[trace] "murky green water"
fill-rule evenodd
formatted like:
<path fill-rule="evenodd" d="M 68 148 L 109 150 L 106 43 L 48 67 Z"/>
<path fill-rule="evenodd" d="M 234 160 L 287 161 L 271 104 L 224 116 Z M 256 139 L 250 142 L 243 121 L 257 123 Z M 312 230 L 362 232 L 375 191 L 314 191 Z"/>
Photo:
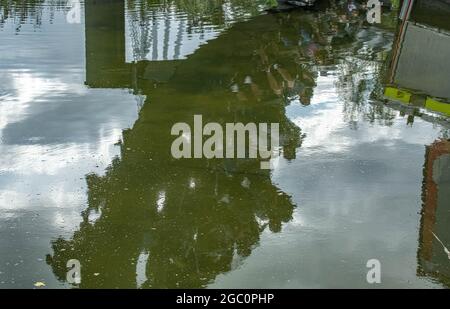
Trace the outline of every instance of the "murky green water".
<path fill-rule="evenodd" d="M 240 288 L 449 287 L 450 262 L 441 244 L 431 235 L 435 234 L 450 248 L 449 218 L 450 148 L 446 120 L 415 116 L 401 108 L 384 106 L 380 100 L 396 30 L 396 12 L 385 11 L 381 25 L 367 25 L 364 13 L 333 2 L 320 5 L 317 9 L 267 14 L 251 1 L 90 1 L 81 4 L 81 23 L 67 23 L 66 16 L 70 9 L 64 1 L 0 1 L 0 287 L 31 288 L 38 281 L 49 287 L 73 287 L 66 282 L 67 260 L 76 259 L 82 264 L 80 288 L 126 287 L 159 288 L 189 287 Z M 202 114 L 204 123 L 280 123 L 281 151 L 272 171 L 261 170 L 258 159 L 174 159 L 171 154 L 171 127 L 178 122 L 193 123 L 194 114 Z M 366 281 L 368 259 L 380 260 L 382 284 L 371 285 Z"/>

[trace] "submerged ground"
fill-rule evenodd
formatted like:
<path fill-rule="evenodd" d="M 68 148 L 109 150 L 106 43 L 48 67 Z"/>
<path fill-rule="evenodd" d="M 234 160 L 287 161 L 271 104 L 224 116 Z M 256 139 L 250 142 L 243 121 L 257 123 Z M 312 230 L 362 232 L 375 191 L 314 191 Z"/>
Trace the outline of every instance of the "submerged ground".
<path fill-rule="evenodd" d="M 431 148 L 447 147 L 448 129 L 440 124 L 415 118 L 379 103 L 396 29 L 396 11 L 384 11 L 382 24 L 368 25 L 363 13 L 335 0 L 314 10 L 300 10 L 271 14 L 244 1 L 103 1 L 80 3 L 80 21 L 66 19 L 70 9 L 64 1 L 0 1 L 0 288 L 31 288 L 39 281 L 47 287 L 73 287 L 66 282 L 67 260 L 78 259 L 82 267 L 80 288 L 128 287 L 157 288 L 193 287 L 234 288 L 297 288 L 446 287 L 449 283 L 449 260 L 439 259 L 433 264 L 442 274 L 425 271 L 421 256 L 424 243 L 423 231 L 427 160 Z M 202 114 L 205 122 L 280 123 L 281 151 L 272 171 L 261 171 L 258 160 L 174 160 L 170 153 L 172 124 L 192 121 L 194 114 Z M 371 286 L 366 280 L 368 260 L 380 260 L 383 282 Z M 444 251 L 434 242 L 435 254 L 445 256 Z M 438 173 L 448 176 L 447 164 Z M 448 210 L 433 220 L 448 217 Z M 448 228 L 440 238 L 448 240 Z"/>

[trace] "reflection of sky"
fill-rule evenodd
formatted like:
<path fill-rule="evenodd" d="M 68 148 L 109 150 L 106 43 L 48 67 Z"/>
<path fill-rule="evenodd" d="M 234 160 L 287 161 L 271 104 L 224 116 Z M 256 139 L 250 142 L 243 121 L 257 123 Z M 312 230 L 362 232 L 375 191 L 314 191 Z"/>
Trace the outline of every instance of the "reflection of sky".
<path fill-rule="evenodd" d="M 2 49 L 2 71 L 5 73 L 1 75 L 2 99 L 0 106 L 0 125 L 1 148 L 0 169 L 9 176 L 11 180 L 25 175 L 28 181 L 37 175 L 41 177 L 50 176 L 54 179 L 62 172 L 67 178 L 67 169 L 74 169 L 82 177 L 92 169 L 92 164 L 107 166 L 118 150 L 113 144 L 121 139 L 121 129 L 131 126 L 137 115 L 136 103 L 126 90 L 102 91 L 84 87 L 83 35 L 81 25 L 67 25 L 64 20 L 56 18 L 54 23 L 58 31 L 47 30 L 45 24 L 39 36 L 40 40 L 24 46 L 21 37 L 27 35 L 25 26 L 16 37 L 5 31 L 0 33 L 6 40 L 10 50 L 23 50 L 8 62 L 8 56 L 15 53 Z M 65 40 L 68 44 L 47 47 L 49 43 L 61 40 L 68 35 L 72 40 Z M 14 184 L 10 181 L 1 181 L 3 191 Z M 45 59 L 45 66 L 35 58 Z M 40 187 L 42 183 L 36 179 L 36 186 Z M 8 208 L 14 208 L 18 206 L 9 204 Z M 52 57 L 55 52 L 59 57 Z M 56 49 L 50 53 L 48 49 Z"/>
<path fill-rule="evenodd" d="M 295 103 L 288 107 L 288 117 L 300 126 L 306 137 L 294 160 L 290 162 L 280 159 L 272 178 L 281 190 L 291 195 L 297 207 L 293 220 L 288 223 L 281 234 L 264 233 L 260 245 L 238 269 L 227 274 L 220 275 L 211 287 L 226 288 L 294 288 L 307 288 L 372 287 L 366 283 L 365 275 L 368 270 L 365 264 L 370 259 L 379 259 L 382 266 L 382 287 L 434 287 L 433 283 L 420 279 L 416 275 L 421 199 L 425 145 L 430 144 L 438 137 L 440 128 L 417 119 L 412 128 L 406 124 L 406 118 L 396 115 L 392 127 L 376 123 L 370 124 L 360 118 L 357 131 L 344 121 L 342 100 L 338 96 L 334 76 L 322 77 L 318 78 L 311 106 L 305 107 Z"/>
<path fill-rule="evenodd" d="M 90 89 L 84 86 L 85 74 L 84 53 L 84 24 L 66 24 L 64 12 L 56 12 L 52 24 L 47 23 L 49 19 L 44 10 L 41 28 L 35 28 L 32 22 L 23 24 L 17 33 L 15 24 L 8 20 L 0 32 L 0 140 L 0 232 L 3 236 L 0 240 L 0 286 L 15 283 L 23 287 L 32 287 L 33 283 L 43 277 L 48 284 L 55 279 L 44 262 L 45 254 L 49 253 L 50 237 L 73 230 L 78 226 L 81 212 L 86 206 L 86 186 L 85 175 L 92 172 L 101 174 L 120 150 L 115 144 L 122 139 L 122 130 L 132 126 L 137 117 L 138 106 L 135 99 L 126 89 L 106 90 Z"/>
<path fill-rule="evenodd" d="M 382 140 L 388 145 L 394 145 L 396 140 L 402 140 L 407 143 L 423 145 L 430 141 L 439 132 L 438 128 L 428 130 L 424 130 L 420 125 L 406 126 L 406 120 L 397 113 L 395 115 L 397 126 L 382 126 L 370 125 L 364 126 L 365 122 L 360 118 L 361 129 L 355 130 L 344 130 L 351 126 L 346 122 L 342 111 L 343 107 L 341 103 L 335 87 L 336 77 L 332 76 L 320 76 L 317 81 L 318 86 L 314 89 L 315 93 L 310 105 L 307 109 L 297 104 L 293 104 L 287 108 L 287 112 L 290 119 L 301 128 L 303 133 L 307 136 L 301 148 L 302 153 L 321 151 L 341 153 L 348 151 L 354 145 L 364 143 L 370 143 Z"/>
<path fill-rule="evenodd" d="M 345 285 L 367 287 L 364 276 L 366 260 L 379 258 L 385 271 L 382 278 L 388 287 L 421 287 L 433 284 L 416 279 L 416 259 L 424 146 L 434 141 L 439 134 L 439 129 L 418 119 L 412 127 L 407 126 L 404 118 L 397 116 L 390 127 L 360 119 L 357 131 L 344 120 L 342 103 L 336 93 L 336 75 L 319 76 L 310 107 L 293 104 L 287 108 L 288 117 L 300 126 L 306 137 L 294 161 L 278 159 L 272 180 L 280 189 L 292 196 L 293 203 L 298 205 L 293 220 L 284 227 L 283 233 L 274 234 L 264 231 L 260 244 L 247 259 L 234 261 L 235 271 L 217 277 L 215 287 L 331 287 L 345 280 Z M 38 31 L 32 25 L 24 25 L 16 36 L 14 24 L 8 22 L 0 34 L 0 148 L 0 285 L 30 287 L 34 281 L 45 281 L 49 286 L 57 284 L 43 258 L 50 250 L 50 240 L 60 235 L 70 237 L 79 223 L 81 211 L 86 208 L 86 174 L 93 172 L 101 174 L 119 152 L 114 143 L 121 139 L 122 130 L 132 125 L 137 116 L 136 99 L 125 90 L 97 90 L 84 87 L 84 26 L 65 24 L 64 15 L 56 13 L 53 25 L 44 23 Z M 138 283 L 146 280 L 145 265 L 150 253 L 142 251 L 137 264 Z M 162 189 L 158 195 L 158 211 L 165 211 L 166 193 Z M 88 218 L 93 223 L 100 214 L 93 212 Z M 191 180 L 190 187 L 195 188 L 195 180 Z"/>

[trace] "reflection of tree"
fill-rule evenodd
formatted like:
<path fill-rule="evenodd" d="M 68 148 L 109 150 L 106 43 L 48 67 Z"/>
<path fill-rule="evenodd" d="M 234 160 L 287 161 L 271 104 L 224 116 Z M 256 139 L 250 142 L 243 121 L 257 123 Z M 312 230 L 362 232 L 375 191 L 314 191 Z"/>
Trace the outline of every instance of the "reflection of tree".
<path fill-rule="evenodd" d="M 355 128 L 359 120 L 363 120 L 372 123 L 378 122 L 383 125 L 392 125 L 395 117 L 395 112 L 385 106 L 374 104 L 367 104 L 372 99 L 380 98 L 378 91 L 383 89 L 383 82 L 382 77 L 383 65 L 375 61 L 362 60 L 354 57 L 349 57 L 342 62 L 339 66 L 341 73 L 336 84 L 338 88 L 338 93 L 343 103 L 344 120 L 350 124 Z"/>
<path fill-rule="evenodd" d="M 125 158 L 102 178 L 95 176 L 88 177 L 89 188 L 89 208 L 83 216 L 84 221 L 70 241 L 59 239 L 53 245 L 55 254 L 51 259 L 54 270 L 62 280 L 65 275 L 64 261 L 73 256 L 81 261 L 84 270 L 83 287 L 135 287 L 136 262 L 140 254 L 145 252 L 150 254 L 146 267 L 148 279 L 146 287 L 200 287 L 206 285 L 219 273 L 229 271 L 234 260 L 248 256 L 259 239 L 259 235 L 267 223 L 273 231 L 280 231 L 281 223 L 291 219 L 292 205 L 287 196 L 278 192 L 265 177 L 254 175 L 228 175 L 222 170 L 196 170 L 164 165 L 159 162 L 144 164 L 137 161 L 127 162 Z M 102 216 L 92 225 L 88 220 L 88 213 L 97 209 L 101 210 Z M 241 184 L 249 183 L 249 190 Z M 93 273 L 102 274 L 97 279 Z"/>
<path fill-rule="evenodd" d="M 336 50 L 345 48 L 345 52 L 339 53 L 343 56 L 336 60 L 339 64 L 337 66 L 339 74 L 336 84 L 339 96 L 344 104 L 344 118 L 353 128 L 357 128 L 358 121 L 362 119 L 371 123 L 378 122 L 383 125 L 392 125 L 395 117 L 394 111 L 381 105 L 368 104 L 371 99 L 377 100 L 381 98 L 383 90 L 384 76 L 386 69 L 384 62 L 387 53 L 390 47 L 383 44 L 387 41 L 383 36 L 387 34 L 373 27 L 366 28 L 361 26 L 361 20 L 365 15 L 356 20 L 351 21 L 350 19 L 346 21 L 345 34 L 346 40 L 337 40 L 344 43 L 332 47 Z M 390 16 L 395 15 L 393 11 L 383 21 L 387 21 L 387 25 L 384 24 L 379 27 L 385 27 L 392 28 Z M 355 13 L 353 17 L 359 16 Z M 368 42 L 373 45 L 368 46 Z"/>
<path fill-rule="evenodd" d="M 264 9 L 267 1 L 263 0 L 210 0 L 206 1 L 202 0 L 131 0 L 127 2 L 130 14 L 134 21 L 139 23 L 147 21 L 149 16 L 156 13 L 155 11 L 163 12 L 172 9 L 187 16 L 191 26 L 202 26 L 206 24 L 218 26 L 223 25 L 231 21 L 225 16 L 232 17 L 254 15 Z M 45 11 L 47 10 L 50 24 L 53 20 L 55 11 L 61 11 L 68 12 L 69 9 L 67 0 L 0 0 L 0 27 L 9 19 L 13 19 L 19 32 L 20 24 L 31 23 L 39 27 L 43 21 Z"/>
<path fill-rule="evenodd" d="M 49 20 L 50 24 L 53 20 L 55 11 L 62 10 L 67 10 L 66 5 L 66 1 L 60 0 L 0 0 L 0 28 L 7 20 L 12 19 L 16 25 L 16 31 L 20 31 L 21 24 L 30 23 L 37 27 L 42 24 L 44 11 L 48 11 Z"/>
<path fill-rule="evenodd" d="M 24 23 L 28 18 L 35 20 L 36 24 L 40 24 L 42 16 L 42 3 L 46 0 L 31 1 L 27 0 L 23 1 L 17 0 L 0 0 L 0 25 L 4 24 L 8 18 L 14 18 L 18 24 Z"/>
<path fill-rule="evenodd" d="M 265 7 L 266 1 L 262 0 L 257 1 L 253 0 L 211 0 L 207 1 L 199 0 L 131 0 L 127 2 L 127 10 L 132 16 L 134 20 L 140 23 L 145 23 L 151 15 L 173 11 L 186 17 L 189 23 L 189 27 L 202 27 L 206 25 L 225 26 L 229 23 L 239 20 L 239 17 L 248 17 L 260 13 Z"/>

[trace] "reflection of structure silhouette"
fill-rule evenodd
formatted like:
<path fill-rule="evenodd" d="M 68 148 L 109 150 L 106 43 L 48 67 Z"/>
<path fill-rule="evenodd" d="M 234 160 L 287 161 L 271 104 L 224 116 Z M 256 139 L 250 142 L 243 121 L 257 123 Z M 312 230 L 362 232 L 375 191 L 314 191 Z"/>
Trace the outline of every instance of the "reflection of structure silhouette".
<path fill-rule="evenodd" d="M 267 225 L 273 233 L 280 231 L 282 223 L 291 219 L 293 208 L 289 198 L 271 183 L 268 172 L 259 170 L 259 160 L 197 160 L 175 161 L 170 154 L 171 137 L 170 128 L 174 123 L 182 121 L 190 122 L 193 114 L 202 114 L 205 122 L 279 122 L 284 155 L 289 158 L 295 156 L 295 149 L 300 145 L 300 130 L 285 118 L 283 101 L 271 91 L 256 90 L 256 82 L 266 78 L 266 71 L 255 67 L 254 43 L 246 38 L 246 24 L 242 25 L 200 49 L 186 60 L 171 62 L 164 61 L 127 64 L 124 57 L 124 21 L 119 13 L 124 2 L 111 0 L 107 4 L 90 2 L 86 4 L 86 45 L 87 84 L 92 87 L 129 87 L 146 95 L 147 99 L 133 128 L 125 132 L 122 146 L 122 159 L 114 161 L 104 177 L 88 176 L 89 206 L 83 215 L 83 222 L 71 240 L 58 239 L 53 243 L 54 255 L 48 259 L 58 277 L 64 280 L 67 260 L 73 258 L 80 260 L 83 268 L 82 287 L 203 287 L 218 274 L 230 270 L 257 245 L 260 233 Z M 230 86 L 235 83 L 240 85 L 231 88 L 247 88 L 236 92 L 230 91 Z M 268 20 L 256 20 L 258 28 Z M 91 220 L 94 213 L 101 214 L 95 222 Z M 247 84 L 241 82 L 249 74 L 251 81 L 247 77 Z M 272 25 L 277 20 L 270 18 Z M 240 101 L 245 96 L 245 105 Z"/>
<path fill-rule="evenodd" d="M 174 137 L 169 134 L 172 124 L 179 122 L 191 123 L 193 114 L 202 114 L 204 122 L 216 122 L 222 125 L 231 122 L 280 123 L 282 155 L 287 159 L 294 159 L 302 138 L 301 131 L 285 117 L 285 105 L 294 96 L 305 106 L 310 103 L 317 74 L 314 64 L 328 61 L 327 44 L 342 33 L 335 26 L 329 41 L 315 27 L 318 20 L 313 14 L 288 14 L 260 16 L 248 22 L 237 24 L 216 39 L 203 46 L 185 60 L 125 62 L 125 28 L 123 0 L 107 0 L 86 3 L 86 84 L 94 88 L 130 88 L 147 98 L 132 129 L 124 132 L 121 146 L 122 158 L 114 161 L 103 177 L 88 175 L 88 208 L 83 214 L 83 223 L 70 240 L 60 239 L 53 242 L 54 255 L 47 258 L 58 278 L 65 279 L 67 259 L 79 259 L 83 268 L 81 287 L 204 287 L 218 275 L 233 268 L 257 246 L 261 232 L 267 227 L 273 232 L 281 231 L 282 223 L 291 220 L 293 207 L 289 197 L 274 186 L 267 171 L 261 171 L 259 160 L 204 159 L 186 160 L 174 160 L 170 154 L 170 147 Z"/>
<path fill-rule="evenodd" d="M 394 48 L 390 77 L 391 86 L 386 89 L 386 97 L 414 107 L 422 107 L 445 114 L 450 116 L 450 94 L 448 83 L 450 76 L 450 65 L 448 59 L 448 55 L 450 51 L 450 25 L 448 18 L 450 11 L 450 3 L 445 1 L 415 1 L 413 5 L 407 6 L 414 1 L 405 0 L 405 6 L 403 20 L 399 28 Z"/>
<path fill-rule="evenodd" d="M 418 255 L 419 267 L 418 271 L 419 275 L 434 277 L 450 288 L 450 258 L 444 250 L 443 246 L 449 247 L 450 241 L 450 141 L 440 140 L 427 147 L 424 169 L 423 198 L 423 205 L 420 235 L 420 241 Z"/>

